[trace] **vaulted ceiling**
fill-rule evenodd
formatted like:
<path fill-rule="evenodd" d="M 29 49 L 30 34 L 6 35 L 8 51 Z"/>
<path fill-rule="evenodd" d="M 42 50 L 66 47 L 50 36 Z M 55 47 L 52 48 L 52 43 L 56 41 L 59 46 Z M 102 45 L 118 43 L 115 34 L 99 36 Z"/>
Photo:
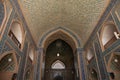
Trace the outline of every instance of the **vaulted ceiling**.
<path fill-rule="evenodd" d="M 104 11 L 109 2 L 109 0 L 18 0 L 19 3 L 29 28 L 36 43 L 38 43 L 39 39 L 44 34 L 48 31 L 54 28 L 58 27 L 62 27 L 66 28 L 75 33 L 79 36 L 83 44 L 87 41 L 90 35 L 98 21 L 100 17 Z"/>

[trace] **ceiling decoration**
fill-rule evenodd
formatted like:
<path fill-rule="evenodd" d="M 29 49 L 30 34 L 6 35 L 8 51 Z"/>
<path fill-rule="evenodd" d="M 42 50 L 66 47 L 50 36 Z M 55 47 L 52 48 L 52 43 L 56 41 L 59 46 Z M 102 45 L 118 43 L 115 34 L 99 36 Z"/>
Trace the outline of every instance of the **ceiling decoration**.
<path fill-rule="evenodd" d="M 51 29 L 58 27 L 64 27 L 72 31 L 77 34 L 80 38 L 83 44 L 87 41 L 89 37 L 101 15 L 105 9 L 107 5 L 110 2 L 107 0 L 19 0 L 19 3 L 21 7 L 22 11 L 24 15 L 29 28 L 36 43 L 38 43 L 39 39 L 44 34 Z"/>

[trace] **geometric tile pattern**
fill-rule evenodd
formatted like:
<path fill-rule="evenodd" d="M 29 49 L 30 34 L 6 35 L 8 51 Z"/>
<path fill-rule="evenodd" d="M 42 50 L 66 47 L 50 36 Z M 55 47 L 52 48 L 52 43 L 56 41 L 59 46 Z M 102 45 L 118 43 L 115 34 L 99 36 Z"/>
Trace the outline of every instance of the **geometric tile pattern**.
<path fill-rule="evenodd" d="M 2 49 L 2 52 L 0 53 L 8 52 L 6 51 L 11 51 L 13 49 L 6 43 L 5 43 Z"/>
<path fill-rule="evenodd" d="M 3 3 L 0 2 L 0 28 L 2 23 L 2 22 L 4 18 L 4 7 Z"/>
<path fill-rule="evenodd" d="M 63 27 L 67 28 L 78 35 L 80 38 L 83 44 L 87 41 L 91 33 L 95 27 L 95 26 L 100 18 L 101 14 L 102 14 L 106 7 L 109 2 L 109 0 L 18 0 L 19 3 L 21 7 L 22 11 L 27 23 L 29 28 L 36 43 L 38 43 L 39 39 L 45 33 L 51 29 L 55 28 L 56 27 Z"/>

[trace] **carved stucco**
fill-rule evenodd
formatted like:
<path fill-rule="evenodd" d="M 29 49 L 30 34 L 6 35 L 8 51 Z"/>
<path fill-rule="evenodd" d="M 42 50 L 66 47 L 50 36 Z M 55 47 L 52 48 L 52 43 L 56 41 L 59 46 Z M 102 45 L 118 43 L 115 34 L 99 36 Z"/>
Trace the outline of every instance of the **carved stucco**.
<path fill-rule="evenodd" d="M 51 29 L 55 28 L 56 27 L 64 27 L 69 29 L 75 33 L 80 37 L 83 44 L 87 41 L 90 35 L 98 21 L 101 15 L 105 9 L 107 5 L 109 2 L 109 0 L 18 0 L 18 1 L 20 5 L 25 18 L 27 22 L 29 28 L 36 43 L 38 43 L 39 39 L 44 34 Z"/>

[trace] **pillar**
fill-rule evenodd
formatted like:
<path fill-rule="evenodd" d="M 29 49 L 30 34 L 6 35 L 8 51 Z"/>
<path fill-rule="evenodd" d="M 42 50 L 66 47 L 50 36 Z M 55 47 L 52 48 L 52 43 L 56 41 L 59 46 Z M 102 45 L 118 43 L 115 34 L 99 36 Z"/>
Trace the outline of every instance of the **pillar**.
<path fill-rule="evenodd" d="M 86 80 L 85 75 L 85 71 L 84 62 L 83 49 L 79 48 L 77 48 L 77 52 L 76 52 L 78 57 L 77 58 L 78 62 L 79 74 L 79 80 Z"/>
<path fill-rule="evenodd" d="M 36 63 L 34 73 L 34 80 L 42 80 L 41 72 L 43 71 L 41 71 L 42 67 L 42 62 L 43 52 L 43 48 L 38 48 L 36 58 Z"/>

